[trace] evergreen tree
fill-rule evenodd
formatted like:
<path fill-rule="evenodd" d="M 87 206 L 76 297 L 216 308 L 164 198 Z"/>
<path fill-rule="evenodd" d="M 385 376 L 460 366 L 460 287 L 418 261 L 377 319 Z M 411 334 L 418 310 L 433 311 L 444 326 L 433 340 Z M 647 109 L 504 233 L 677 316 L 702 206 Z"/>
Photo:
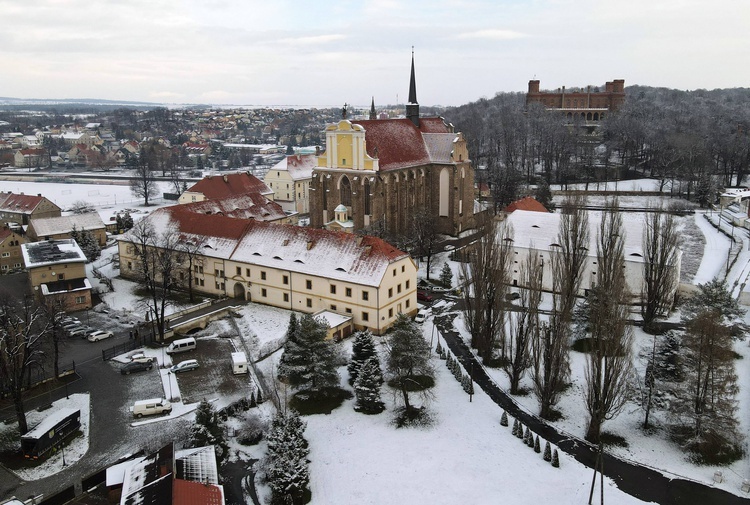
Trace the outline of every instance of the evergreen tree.
<path fill-rule="evenodd" d="M 118 234 L 124 229 L 123 220 L 122 216 L 118 213 L 116 216 L 116 225 Z"/>
<path fill-rule="evenodd" d="M 134 225 L 133 219 L 129 212 L 126 212 L 123 218 L 123 227 L 126 231 L 131 229 Z"/>
<path fill-rule="evenodd" d="M 439 279 L 442 285 L 447 288 L 452 288 L 452 275 L 453 277 L 452 271 L 447 261 L 443 266 L 440 275 Z"/>
<path fill-rule="evenodd" d="M 308 444 L 304 437 L 305 424 L 294 410 L 286 414 L 279 412 L 274 419 L 268 437 L 268 466 L 266 470 L 267 480 L 272 492 L 272 505 L 303 504 L 310 500 L 308 457 L 309 453 Z"/>
<path fill-rule="evenodd" d="M 381 412 L 385 409 L 385 405 L 381 400 L 380 388 L 383 382 L 382 374 L 379 361 L 377 356 L 371 356 L 360 368 L 354 386 L 356 398 L 355 410 L 367 414 L 377 414 Z"/>
<path fill-rule="evenodd" d="M 559 460 L 558 450 L 554 449 L 551 460 L 551 465 L 556 468 L 559 468 L 560 465 Z"/>
<path fill-rule="evenodd" d="M 512 429 L 512 435 L 517 437 L 519 427 L 519 423 L 517 419 L 514 419 L 514 421 Z"/>
<path fill-rule="evenodd" d="M 519 422 L 517 431 L 516 432 L 516 437 L 520 439 L 523 439 L 524 435 L 524 426 L 523 424 Z"/>
<path fill-rule="evenodd" d="M 551 446 L 549 442 L 550 441 L 546 441 L 543 456 L 543 460 L 549 462 L 551 462 L 552 457 L 551 452 Z"/>
<path fill-rule="evenodd" d="M 430 346 L 425 340 L 421 331 L 410 317 L 400 312 L 394 324 L 388 342 L 387 370 L 395 385 L 400 391 L 402 395 L 406 417 L 411 417 L 416 411 L 409 401 L 409 386 L 421 377 L 434 378 L 434 372 L 430 360 Z"/>
<path fill-rule="evenodd" d="M 354 385 L 361 367 L 371 358 L 378 356 L 372 334 L 368 329 L 357 333 L 352 344 L 352 357 L 348 366 L 349 378 L 349 384 Z"/>
<path fill-rule="evenodd" d="M 535 438 L 533 447 L 536 454 L 541 452 L 540 441 L 538 434 Z"/>
<path fill-rule="evenodd" d="M 319 392 L 325 388 L 338 386 L 340 378 L 336 368 L 337 349 L 332 341 L 327 340 L 327 325 L 324 320 L 317 319 L 306 313 L 299 321 L 298 326 L 294 334 L 285 344 L 278 371 L 279 378 L 285 381 L 297 389 L 313 392 Z"/>
<path fill-rule="evenodd" d="M 531 438 L 531 432 L 528 427 L 526 427 L 524 433 L 523 440 L 524 444 L 528 446 Z"/>
<path fill-rule="evenodd" d="M 196 447 L 214 446 L 217 458 L 220 464 L 227 457 L 228 453 L 228 446 L 224 434 L 224 427 L 221 419 L 213 407 L 213 405 L 204 399 L 199 404 L 196 410 L 195 417 L 195 422 L 192 428 L 191 438 L 192 444 Z"/>
<path fill-rule="evenodd" d="M 501 417 L 501 421 L 500 422 L 501 426 L 503 426 L 507 427 L 509 423 L 508 424 L 508 419 L 507 412 L 503 411 L 503 413 Z"/>

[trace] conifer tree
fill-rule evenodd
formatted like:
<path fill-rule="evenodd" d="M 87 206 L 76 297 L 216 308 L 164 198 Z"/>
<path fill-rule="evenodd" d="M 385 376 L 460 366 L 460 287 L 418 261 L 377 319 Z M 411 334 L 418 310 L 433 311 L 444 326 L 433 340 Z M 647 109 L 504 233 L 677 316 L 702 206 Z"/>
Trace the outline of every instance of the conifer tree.
<path fill-rule="evenodd" d="M 124 230 L 129 230 L 134 227 L 134 222 L 132 217 L 129 212 L 126 212 L 123 217 L 123 226 Z"/>
<path fill-rule="evenodd" d="M 443 286 L 447 288 L 452 288 L 452 278 L 453 274 L 451 269 L 447 262 L 444 264 L 440 274 L 440 281 Z"/>
<path fill-rule="evenodd" d="M 543 456 L 543 460 L 549 462 L 551 462 L 552 457 L 551 452 L 551 446 L 549 442 L 550 441 L 546 441 Z"/>
<path fill-rule="evenodd" d="M 560 465 L 559 460 L 558 450 L 554 449 L 551 460 L 551 465 L 556 468 L 559 468 Z"/>
<path fill-rule="evenodd" d="M 381 394 L 380 387 L 383 383 L 383 379 L 379 361 L 377 356 L 371 356 L 360 368 L 354 386 L 356 398 L 355 410 L 367 414 L 377 414 L 381 412 L 385 409 L 385 405 L 381 400 Z"/>
<path fill-rule="evenodd" d="M 541 452 L 540 441 L 538 434 L 535 438 L 533 447 L 536 454 Z"/>
<path fill-rule="evenodd" d="M 279 378 L 285 381 L 297 389 L 313 392 L 319 392 L 325 388 L 338 386 L 340 378 L 336 368 L 337 351 L 333 342 L 327 340 L 327 325 L 325 321 L 316 319 L 311 314 L 305 314 L 299 321 L 295 332 L 290 337 L 285 344 L 278 371 Z"/>
<path fill-rule="evenodd" d="M 272 492 L 272 505 L 301 504 L 307 503 L 310 499 L 309 484 L 309 462 L 307 458 L 309 453 L 308 444 L 304 437 L 305 424 L 294 410 L 286 414 L 279 412 L 274 419 L 268 437 L 268 466 L 266 470 L 267 479 Z"/>
<path fill-rule="evenodd" d="M 512 429 L 512 434 L 513 436 L 517 436 L 518 431 L 519 427 L 519 423 L 517 419 L 514 419 L 514 421 Z"/>
<path fill-rule="evenodd" d="M 349 384 L 354 385 L 359 371 L 366 361 L 377 355 L 377 353 L 371 332 L 368 330 L 357 332 L 352 345 L 352 357 L 348 366 L 349 378 Z"/>
<path fill-rule="evenodd" d="M 508 425 L 508 419 L 507 412 L 503 411 L 503 413 L 501 417 L 501 421 L 500 422 L 501 426 L 503 426 L 507 427 Z"/>
<path fill-rule="evenodd" d="M 524 435 L 524 426 L 523 424 L 519 422 L 518 429 L 516 433 L 517 438 L 522 439 Z"/>
<path fill-rule="evenodd" d="M 224 434 L 224 430 L 223 423 L 214 408 L 213 405 L 204 399 L 199 404 L 196 410 L 195 417 L 195 422 L 192 428 L 191 438 L 192 444 L 196 447 L 214 446 L 216 454 L 217 460 L 221 463 L 228 454 L 228 446 Z"/>

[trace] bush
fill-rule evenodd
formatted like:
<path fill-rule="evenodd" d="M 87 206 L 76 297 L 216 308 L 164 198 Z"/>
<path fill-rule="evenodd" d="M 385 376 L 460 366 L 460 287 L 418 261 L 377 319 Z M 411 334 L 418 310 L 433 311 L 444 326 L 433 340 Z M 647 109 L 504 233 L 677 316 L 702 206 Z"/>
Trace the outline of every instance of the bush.
<path fill-rule="evenodd" d="M 394 423 L 397 428 L 410 427 L 427 427 L 432 425 L 433 421 L 432 417 L 427 409 L 423 407 L 407 409 L 403 407 L 396 410 L 396 416 L 394 419 Z"/>
<path fill-rule="evenodd" d="M 298 411 L 300 415 L 329 414 L 343 403 L 344 400 L 353 398 L 353 394 L 349 391 L 336 387 L 331 387 L 314 391 L 304 390 L 297 392 L 292 398 L 289 403 L 290 407 Z"/>
<path fill-rule="evenodd" d="M 245 417 L 242 427 L 237 431 L 237 439 L 240 444 L 245 445 L 254 445 L 260 442 L 263 438 L 265 432 L 268 428 L 267 423 L 262 420 L 259 416 L 253 414 Z"/>

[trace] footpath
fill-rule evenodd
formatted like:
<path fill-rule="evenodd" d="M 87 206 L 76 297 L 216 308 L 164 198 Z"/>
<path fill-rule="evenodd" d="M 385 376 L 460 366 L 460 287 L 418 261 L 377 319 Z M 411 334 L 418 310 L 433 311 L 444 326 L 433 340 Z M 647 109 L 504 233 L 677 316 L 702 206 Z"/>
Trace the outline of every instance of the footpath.
<path fill-rule="evenodd" d="M 619 489 L 643 501 L 658 503 L 662 505 L 704 505 L 711 504 L 734 505 L 750 505 L 750 498 L 745 498 L 699 482 L 677 477 L 669 477 L 658 471 L 614 456 L 604 452 L 604 474 L 613 480 Z M 467 371 L 473 368 L 474 381 L 495 403 L 538 435 L 589 468 L 594 468 L 598 449 L 584 440 L 559 431 L 540 418 L 524 410 L 491 379 L 483 366 L 465 343 L 458 332 L 453 328 L 452 317 L 446 313 L 435 313 L 434 320 L 443 339 L 452 353 L 457 357 Z"/>

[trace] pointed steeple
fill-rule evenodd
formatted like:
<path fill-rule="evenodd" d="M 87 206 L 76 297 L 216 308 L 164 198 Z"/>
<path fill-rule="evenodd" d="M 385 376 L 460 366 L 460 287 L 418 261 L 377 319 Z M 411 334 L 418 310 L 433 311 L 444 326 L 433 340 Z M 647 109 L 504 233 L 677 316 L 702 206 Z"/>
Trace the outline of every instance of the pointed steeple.
<path fill-rule="evenodd" d="M 376 111 L 374 103 L 374 95 L 372 98 L 370 113 L 369 118 L 370 120 L 374 120 L 377 119 L 376 115 Z"/>
<path fill-rule="evenodd" d="M 406 116 L 419 128 L 419 105 L 417 101 L 416 92 L 415 67 L 414 64 L 414 51 L 412 45 L 412 54 L 411 69 L 408 102 L 406 106 Z"/>

